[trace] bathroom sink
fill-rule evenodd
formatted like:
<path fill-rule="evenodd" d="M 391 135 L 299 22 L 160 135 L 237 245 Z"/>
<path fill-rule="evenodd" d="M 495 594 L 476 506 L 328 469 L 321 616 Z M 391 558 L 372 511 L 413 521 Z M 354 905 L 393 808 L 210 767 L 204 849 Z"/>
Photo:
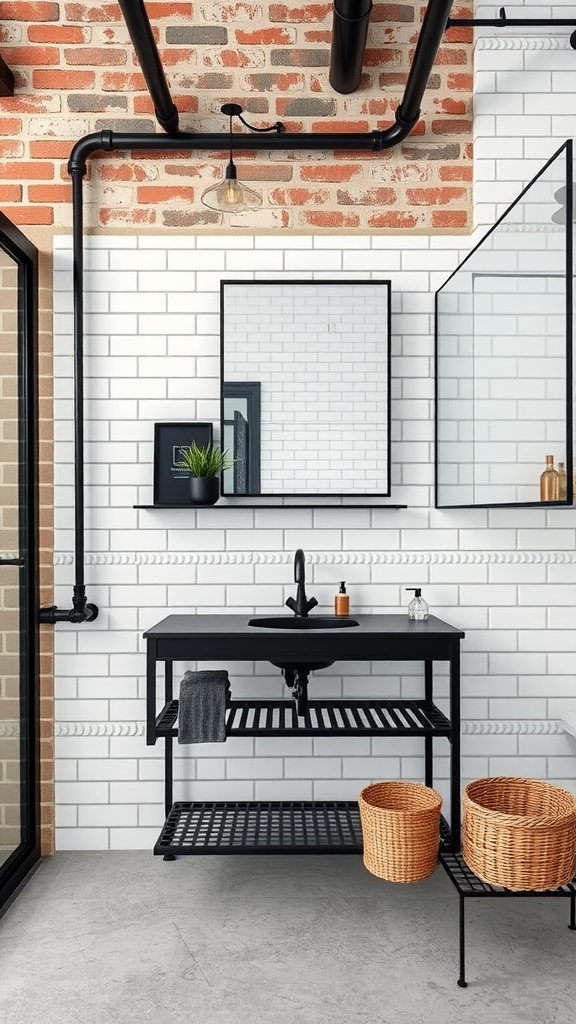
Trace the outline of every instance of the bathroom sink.
<path fill-rule="evenodd" d="M 308 617 L 284 615 L 280 616 L 262 617 L 250 619 L 248 625 L 252 626 L 275 629 L 310 630 L 317 629 L 339 629 L 348 627 L 359 626 L 358 622 L 352 618 L 341 616 L 312 616 Z"/>

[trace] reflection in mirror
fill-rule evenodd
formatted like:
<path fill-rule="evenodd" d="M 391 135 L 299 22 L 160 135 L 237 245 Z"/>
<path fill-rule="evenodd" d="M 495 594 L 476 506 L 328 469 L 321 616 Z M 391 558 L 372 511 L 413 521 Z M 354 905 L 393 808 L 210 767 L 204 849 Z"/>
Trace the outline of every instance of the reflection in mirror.
<path fill-rule="evenodd" d="M 237 461 L 222 477 L 224 495 L 323 496 L 389 496 L 390 400 L 390 281 L 303 281 L 223 281 L 221 287 L 222 397 L 222 444 Z"/>
<path fill-rule="evenodd" d="M 567 289 L 567 247 L 572 241 L 557 216 L 559 187 L 566 180 L 569 150 L 564 146 L 437 293 L 437 330 L 436 353 L 437 381 L 437 506 L 509 505 L 567 500 L 566 484 L 541 490 L 540 477 L 546 466 L 546 457 L 552 455 L 556 471 L 562 463 L 570 477 L 571 445 L 566 442 L 569 428 L 570 304 L 572 283 Z"/>

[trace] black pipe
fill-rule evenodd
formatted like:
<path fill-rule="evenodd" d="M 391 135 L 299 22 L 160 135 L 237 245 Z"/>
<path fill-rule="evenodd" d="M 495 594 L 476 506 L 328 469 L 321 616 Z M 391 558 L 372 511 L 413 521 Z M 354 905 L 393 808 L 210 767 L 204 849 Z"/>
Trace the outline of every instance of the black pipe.
<path fill-rule="evenodd" d="M 413 124 L 417 122 L 420 112 L 420 106 L 432 68 L 434 64 L 451 9 L 453 4 L 453 0 L 429 0 L 424 16 L 406 86 L 403 98 L 397 113 L 406 122 Z"/>
<path fill-rule="evenodd" d="M 177 132 L 179 120 L 177 109 L 173 101 L 166 79 L 163 67 L 152 32 L 147 12 L 143 0 L 119 0 L 119 4 L 138 58 L 139 64 L 155 108 L 155 115 L 161 127 L 168 133 Z"/>
<path fill-rule="evenodd" d="M 345 94 L 355 91 L 360 84 L 363 64 L 363 59 L 368 29 L 369 17 L 373 5 L 371 0 L 334 0 L 333 9 L 332 41 L 331 46 L 329 80 L 330 84 L 337 92 Z"/>

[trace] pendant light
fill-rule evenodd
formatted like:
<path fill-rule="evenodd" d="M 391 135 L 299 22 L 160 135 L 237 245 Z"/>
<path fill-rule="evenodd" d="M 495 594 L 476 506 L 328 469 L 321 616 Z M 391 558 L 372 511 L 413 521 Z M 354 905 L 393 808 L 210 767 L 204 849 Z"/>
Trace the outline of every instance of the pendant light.
<path fill-rule="evenodd" d="M 239 104 L 229 103 L 221 106 L 221 112 L 230 118 L 229 127 L 229 146 L 230 152 L 228 164 L 226 168 L 224 180 L 204 191 L 201 196 L 201 202 L 208 208 L 222 212 L 238 212 L 258 209 L 262 204 L 262 195 L 241 182 L 237 176 L 237 170 L 233 160 L 232 127 L 232 118 L 236 115 L 246 127 L 255 132 L 267 132 L 274 131 L 281 133 L 285 131 L 284 125 L 280 121 L 267 128 L 259 128 L 249 125 L 242 116 L 242 108 Z"/>

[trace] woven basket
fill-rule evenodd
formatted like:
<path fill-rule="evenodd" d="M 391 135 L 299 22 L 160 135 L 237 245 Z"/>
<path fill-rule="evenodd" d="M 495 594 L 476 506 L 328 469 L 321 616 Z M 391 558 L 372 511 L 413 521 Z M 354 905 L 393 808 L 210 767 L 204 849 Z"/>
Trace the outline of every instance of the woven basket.
<path fill-rule="evenodd" d="M 538 891 L 557 888 L 571 880 L 576 868 L 576 798 L 568 791 L 538 780 L 510 777 L 497 777 L 476 780 L 467 786 L 464 794 L 463 853 L 465 861 L 478 877 L 488 883 L 519 891 Z"/>
<path fill-rule="evenodd" d="M 440 814 L 442 799 L 434 790 L 418 783 L 390 781 L 372 784 L 361 791 L 359 802 L 364 847 L 363 858 L 365 867 L 374 875 L 395 882 L 414 882 L 424 879 L 434 872 L 438 856 Z"/>

